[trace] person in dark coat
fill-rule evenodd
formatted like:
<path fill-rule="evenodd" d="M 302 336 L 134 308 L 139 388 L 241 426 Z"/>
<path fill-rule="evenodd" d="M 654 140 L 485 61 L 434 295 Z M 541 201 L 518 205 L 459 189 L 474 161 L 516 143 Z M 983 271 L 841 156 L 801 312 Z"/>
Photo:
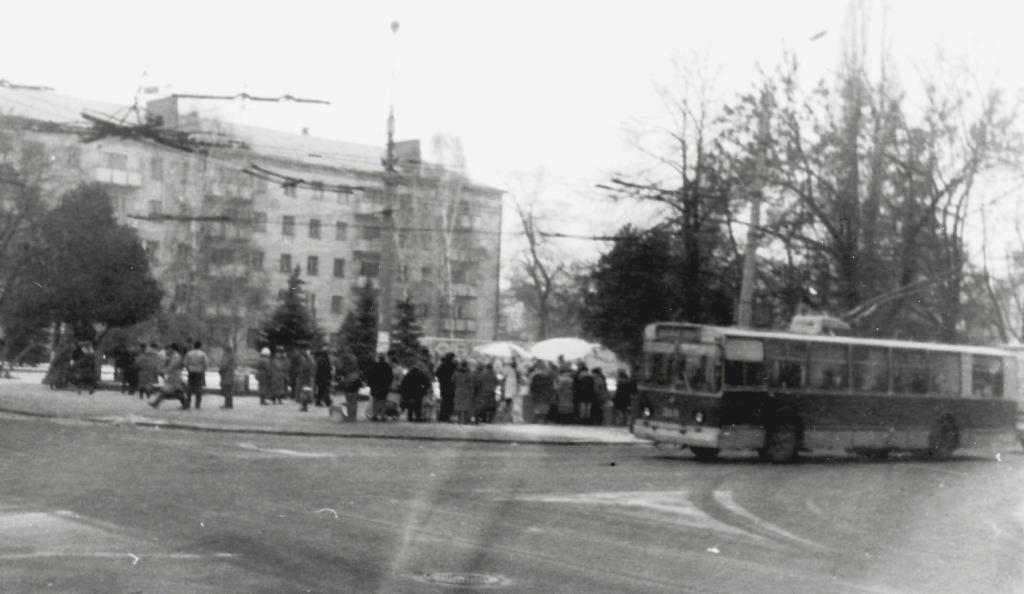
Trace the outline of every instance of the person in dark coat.
<path fill-rule="evenodd" d="M 537 420 L 549 422 L 555 420 L 555 416 L 550 414 L 553 403 L 555 412 L 557 413 L 557 399 L 555 395 L 555 379 L 551 370 L 542 362 L 537 362 L 530 376 L 529 391 L 532 409 Z"/>
<path fill-rule="evenodd" d="M 423 400 L 430 387 L 430 380 L 428 376 L 420 367 L 421 363 L 413 363 L 408 369 L 401 381 L 399 389 L 403 408 L 407 409 L 407 420 L 411 422 L 423 422 L 422 412 Z"/>
<path fill-rule="evenodd" d="M 454 404 L 455 392 L 454 375 L 456 371 L 455 354 L 450 352 L 445 354 L 440 364 L 434 372 L 439 384 L 441 400 L 440 409 L 438 416 L 438 421 L 447 422 L 451 420 L 451 416 L 454 411 Z"/>
<path fill-rule="evenodd" d="M 325 349 L 321 349 L 316 356 L 316 375 L 315 398 L 315 406 L 331 406 L 333 402 L 331 398 L 331 385 L 335 370 L 330 358 L 329 354 Z"/>
<path fill-rule="evenodd" d="M 260 356 L 256 368 L 256 377 L 258 385 L 258 391 L 260 405 L 266 405 L 268 399 L 273 401 L 273 391 L 272 387 L 274 370 L 271 358 L 271 352 L 269 348 L 263 347 L 260 352 Z"/>
<path fill-rule="evenodd" d="M 287 356 L 284 352 L 278 352 L 273 356 L 272 365 L 271 384 L 272 400 L 275 404 L 279 404 L 283 403 L 283 399 L 287 397 L 289 393 L 289 381 L 291 365 Z"/>
<path fill-rule="evenodd" d="M 372 410 L 372 419 L 376 421 L 381 421 L 385 420 L 385 413 L 387 405 L 387 399 L 394 377 L 394 372 L 391 366 L 387 361 L 385 355 L 379 354 L 377 362 L 373 363 L 368 371 L 367 383 L 370 388 L 373 409 Z"/>
<path fill-rule="evenodd" d="M 605 423 L 605 408 L 608 403 L 609 397 L 606 379 L 601 368 L 594 368 L 592 372 L 594 387 L 594 399 L 590 410 L 589 421 L 591 425 L 600 426 Z"/>
<path fill-rule="evenodd" d="M 363 379 L 356 358 L 352 356 L 348 356 L 343 360 L 342 371 L 341 387 L 345 395 L 346 408 L 345 417 L 345 422 L 356 422 L 358 417 L 358 397 L 360 388 L 363 386 Z"/>
<path fill-rule="evenodd" d="M 586 364 L 581 363 L 573 383 L 573 400 L 575 417 L 578 423 L 590 423 L 590 414 L 591 408 L 594 402 L 595 390 L 595 385 L 593 377 L 587 368 Z"/>
<path fill-rule="evenodd" d="M 75 352 L 72 356 L 72 370 L 77 390 L 80 393 L 83 388 L 88 390 L 88 394 L 92 394 L 95 390 L 98 382 L 97 373 L 97 364 L 95 352 L 91 343 L 85 342 Z"/>
<path fill-rule="evenodd" d="M 156 354 L 155 349 L 144 347 L 142 351 L 136 357 L 134 362 L 137 372 L 139 398 L 144 399 L 157 392 L 158 386 L 160 369 L 159 368 L 159 361 Z"/>
<path fill-rule="evenodd" d="M 470 415 L 473 409 L 474 399 L 474 374 L 470 371 L 468 362 L 465 360 L 460 361 L 457 369 L 453 374 L 453 412 L 456 416 L 458 422 L 464 424 L 470 420 Z"/>
<path fill-rule="evenodd" d="M 616 389 L 613 399 L 613 424 L 619 426 L 626 426 L 629 422 L 631 405 L 637 394 L 637 384 L 635 380 L 627 375 L 625 371 L 620 369 L 618 375 Z"/>
<path fill-rule="evenodd" d="M 478 366 L 474 384 L 474 417 L 481 422 L 491 422 L 497 410 L 496 392 L 499 382 L 492 363 Z"/>
<path fill-rule="evenodd" d="M 233 400 L 236 368 L 237 364 L 233 350 L 231 346 L 224 346 L 218 367 L 221 391 L 224 399 L 224 403 L 221 408 L 226 409 L 233 409 Z"/>

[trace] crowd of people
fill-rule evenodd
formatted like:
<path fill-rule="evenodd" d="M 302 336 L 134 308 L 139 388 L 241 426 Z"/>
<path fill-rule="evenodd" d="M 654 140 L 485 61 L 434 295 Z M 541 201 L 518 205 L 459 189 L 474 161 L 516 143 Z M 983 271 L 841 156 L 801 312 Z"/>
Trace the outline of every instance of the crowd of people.
<path fill-rule="evenodd" d="M 345 421 L 357 421 L 360 390 L 368 387 L 370 403 L 365 416 L 375 422 L 400 419 L 403 414 L 409 422 L 496 423 L 570 423 L 594 425 L 627 425 L 637 392 L 636 382 L 620 369 L 612 391 L 601 368 L 589 369 L 584 362 L 511 361 L 458 359 L 453 352 L 437 358 L 427 350 L 400 359 L 392 354 L 379 354 L 375 362 L 359 365 L 353 356 L 342 360 L 326 349 L 264 347 L 260 352 L 254 371 L 260 405 L 279 405 L 288 400 L 297 403 L 301 411 L 309 411 L 309 406 L 330 407 Z M 215 369 L 199 341 L 184 346 L 174 342 L 161 349 L 155 342 L 130 348 L 120 347 L 111 352 L 121 391 L 145 399 L 155 408 L 168 399 L 179 401 L 183 409 L 201 409 L 207 374 Z M 95 390 L 99 379 L 97 356 L 90 343 L 80 343 L 57 350 L 45 382 L 55 389 Z M 231 347 L 223 347 L 216 365 L 224 409 L 232 409 L 238 380 L 238 363 Z M 333 394 L 341 394 L 344 401 L 335 408 Z"/>

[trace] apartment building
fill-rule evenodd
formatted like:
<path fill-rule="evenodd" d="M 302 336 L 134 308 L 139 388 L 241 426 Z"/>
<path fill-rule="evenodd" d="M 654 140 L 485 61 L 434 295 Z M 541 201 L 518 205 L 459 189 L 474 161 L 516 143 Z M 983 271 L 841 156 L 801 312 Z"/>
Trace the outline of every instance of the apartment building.
<path fill-rule="evenodd" d="M 393 183 L 386 185 L 381 148 L 235 124 L 202 116 L 200 100 L 172 95 L 149 102 L 142 111 L 60 95 L 49 90 L 17 88 L 0 84 L 0 131 L 19 142 L 33 142 L 51 154 L 51 184 L 65 187 L 84 181 L 101 182 L 115 199 L 115 209 L 121 221 L 136 228 L 165 292 L 165 310 L 202 317 L 210 331 L 209 342 L 247 346 L 293 270 L 299 268 L 311 308 L 324 331 L 335 333 L 364 285 L 380 288 L 386 259 L 393 253 L 392 298 L 412 300 L 426 335 L 473 340 L 493 340 L 498 329 L 500 257 L 501 192 L 446 169 L 421 163 L 418 141 L 398 143 Z M 97 116 L 105 126 L 83 117 L 83 113 Z M 139 133 L 142 122 L 148 122 L 149 132 Z"/>

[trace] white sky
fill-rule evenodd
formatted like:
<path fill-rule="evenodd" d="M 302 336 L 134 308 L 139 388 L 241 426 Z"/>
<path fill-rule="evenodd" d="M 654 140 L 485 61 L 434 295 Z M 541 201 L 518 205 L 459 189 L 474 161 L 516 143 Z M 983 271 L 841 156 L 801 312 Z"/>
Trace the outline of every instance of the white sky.
<path fill-rule="evenodd" d="M 37 0 L 6 3 L 0 45 L 0 77 L 17 83 L 50 85 L 60 93 L 130 104 L 138 86 L 162 85 L 164 92 L 273 95 L 289 94 L 332 101 L 331 107 L 303 108 L 281 104 L 246 107 L 247 122 L 295 130 L 308 125 L 312 134 L 382 146 L 388 104 L 394 90 L 398 138 L 421 138 L 426 148 L 434 132 L 449 133 L 461 137 L 472 177 L 502 187 L 512 175 L 544 168 L 547 173 L 546 201 L 583 214 L 565 228 L 603 232 L 616 228 L 632 211 L 627 207 L 604 204 L 592 188 L 612 171 L 626 169 L 638 158 L 626 144 L 625 128 L 662 117 L 653 84 L 670 80 L 672 55 L 698 52 L 720 67 L 719 86 L 724 97 L 751 84 L 757 63 L 773 66 L 786 48 L 796 53 L 815 78 L 829 75 L 837 60 L 846 1 L 729 1 L 637 0 L 608 2 L 548 1 L 237 2 L 185 1 L 151 3 L 102 0 L 51 2 Z M 965 55 L 1003 86 L 1016 90 L 1024 79 L 1017 63 L 1024 51 L 1019 10 L 1010 2 L 894 1 L 869 5 L 889 11 L 885 25 L 904 76 L 910 78 L 941 43 L 952 56 Z M 394 46 L 388 25 L 393 19 L 402 23 Z M 813 43 L 809 38 L 822 30 L 829 33 Z"/>

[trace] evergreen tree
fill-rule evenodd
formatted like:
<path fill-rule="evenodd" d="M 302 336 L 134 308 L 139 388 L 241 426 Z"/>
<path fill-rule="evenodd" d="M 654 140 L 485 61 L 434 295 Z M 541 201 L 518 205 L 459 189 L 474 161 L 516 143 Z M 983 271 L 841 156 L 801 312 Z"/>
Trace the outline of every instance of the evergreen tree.
<path fill-rule="evenodd" d="M 360 369 L 365 370 L 375 359 L 377 340 L 377 308 L 375 291 L 368 284 L 360 290 L 355 310 L 348 312 L 339 331 L 339 341 L 338 348 L 343 358 L 350 356 L 356 359 Z"/>
<path fill-rule="evenodd" d="M 415 315 L 415 308 L 410 298 L 406 298 L 397 304 L 397 319 L 392 331 L 392 338 L 390 351 L 402 365 L 408 365 L 410 361 L 418 357 L 422 348 L 419 339 L 423 334 Z"/>
<path fill-rule="evenodd" d="M 304 284 L 300 277 L 300 270 L 297 266 L 288 280 L 288 289 L 282 296 L 279 304 L 269 319 L 264 325 L 263 332 L 265 342 L 274 348 L 310 347 L 318 332 L 317 324 L 307 306 L 306 294 L 302 288 Z"/>

